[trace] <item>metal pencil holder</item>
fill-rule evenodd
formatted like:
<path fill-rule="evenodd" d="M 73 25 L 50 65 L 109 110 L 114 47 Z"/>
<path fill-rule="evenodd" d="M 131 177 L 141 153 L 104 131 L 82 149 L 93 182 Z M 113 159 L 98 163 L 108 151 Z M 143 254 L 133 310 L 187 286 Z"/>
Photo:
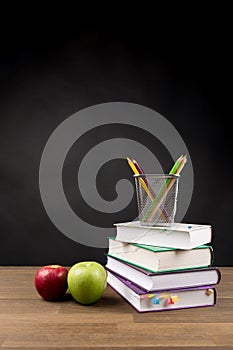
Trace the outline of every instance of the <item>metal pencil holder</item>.
<path fill-rule="evenodd" d="M 136 188 L 137 199 L 139 219 L 141 224 L 147 226 L 168 226 L 174 223 L 175 213 L 176 215 L 177 201 L 178 189 L 179 175 L 163 174 L 138 174 L 134 175 Z"/>

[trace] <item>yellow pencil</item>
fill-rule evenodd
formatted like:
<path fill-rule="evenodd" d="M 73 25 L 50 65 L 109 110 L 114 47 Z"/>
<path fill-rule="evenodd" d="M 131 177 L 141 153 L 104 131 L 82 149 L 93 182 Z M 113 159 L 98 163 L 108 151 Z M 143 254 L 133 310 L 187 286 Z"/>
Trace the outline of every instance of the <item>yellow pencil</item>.
<path fill-rule="evenodd" d="M 154 200 L 154 198 L 150 191 L 149 190 L 148 186 L 147 185 L 143 179 L 144 178 L 139 178 L 139 180 L 143 188 L 152 202 Z M 138 170 L 135 166 L 132 160 L 128 157 L 127 156 L 127 160 L 129 165 L 133 171 L 135 175 L 136 175 L 140 174 Z M 159 210 L 160 214 L 165 222 L 167 221 L 166 217 L 161 209 L 159 207 Z"/>
<path fill-rule="evenodd" d="M 150 198 L 152 202 L 153 200 L 154 199 L 149 190 L 146 184 L 142 178 L 139 178 L 139 182 L 140 181 L 143 188 L 147 194 L 149 198 Z M 139 172 L 135 166 L 133 162 L 128 156 L 127 159 L 129 165 L 133 171 L 135 175 L 139 174 Z"/>

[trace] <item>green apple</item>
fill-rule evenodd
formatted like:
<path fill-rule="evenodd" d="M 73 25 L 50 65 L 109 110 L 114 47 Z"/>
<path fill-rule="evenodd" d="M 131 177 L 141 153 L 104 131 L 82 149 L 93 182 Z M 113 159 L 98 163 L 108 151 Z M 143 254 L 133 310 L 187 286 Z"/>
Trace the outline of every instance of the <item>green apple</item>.
<path fill-rule="evenodd" d="M 68 285 L 69 290 L 73 298 L 78 302 L 85 305 L 94 303 L 100 299 L 106 287 L 107 273 L 103 266 L 96 262 L 92 261 L 84 261 L 75 264 L 69 270 L 67 279 Z"/>

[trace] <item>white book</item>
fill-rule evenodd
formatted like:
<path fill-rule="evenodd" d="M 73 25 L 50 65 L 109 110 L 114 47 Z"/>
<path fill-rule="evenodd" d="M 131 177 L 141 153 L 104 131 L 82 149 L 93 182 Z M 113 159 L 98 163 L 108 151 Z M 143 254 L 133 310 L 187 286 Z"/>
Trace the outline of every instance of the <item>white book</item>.
<path fill-rule="evenodd" d="M 180 223 L 175 223 L 169 226 L 157 226 L 149 227 L 141 225 L 139 221 L 131 221 L 133 222 L 117 223 L 115 225 L 117 229 L 116 240 L 124 242 L 158 246 L 165 247 L 180 249 L 192 249 L 201 245 L 206 244 L 211 242 L 212 236 L 212 229 L 211 225 L 203 225 Z"/>
<path fill-rule="evenodd" d="M 152 293 L 146 293 L 140 288 L 121 277 L 118 276 L 108 271 L 107 281 L 109 285 L 127 301 L 139 312 L 157 311 L 168 310 L 190 308 L 205 306 L 211 306 L 215 305 L 216 301 L 216 289 L 212 286 L 204 286 L 196 288 L 179 289 L 175 290 L 163 291 Z"/>
<path fill-rule="evenodd" d="M 132 282 L 142 288 L 146 291 L 165 290 L 180 288 L 196 287 L 204 285 L 214 285 L 220 282 L 221 275 L 220 271 L 215 267 L 210 267 L 187 270 L 177 270 L 172 272 L 160 273 L 154 273 L 149 271 L 124 262 L 110 256 L 107 256 L 107 263 L 105 267 L 108 271 L 111 271 L 120 276 Z"/>

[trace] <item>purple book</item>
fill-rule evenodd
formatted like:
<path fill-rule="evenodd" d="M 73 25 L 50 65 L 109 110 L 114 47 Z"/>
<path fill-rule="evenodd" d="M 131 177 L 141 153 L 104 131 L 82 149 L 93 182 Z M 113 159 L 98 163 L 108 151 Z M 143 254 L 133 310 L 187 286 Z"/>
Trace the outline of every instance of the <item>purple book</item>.
<path fill-rule="evenodd" d="M 139 312 L 156 311 L 189 308 L 209 306 L 212 306 L 216 304 L 216 289 L 212 286 L 204 286 L 192 288 L 178 289 L 171 290 L 165 291 L 158 291 L 147 293 L 143 289 L 131 282 L 117 275 L 112 272 L 108 271 L 108 276 L 107 281 L 110 286 L 119 294 L 125 299 Z"/>

